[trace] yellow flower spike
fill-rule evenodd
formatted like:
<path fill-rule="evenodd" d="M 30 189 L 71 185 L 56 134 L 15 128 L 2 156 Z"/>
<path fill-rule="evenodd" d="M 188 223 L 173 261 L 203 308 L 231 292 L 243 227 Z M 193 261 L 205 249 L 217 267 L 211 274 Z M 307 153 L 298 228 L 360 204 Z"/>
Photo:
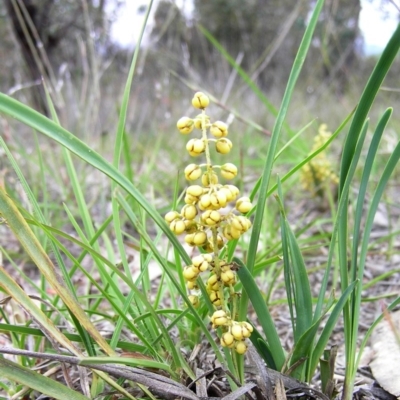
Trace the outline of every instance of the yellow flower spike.
<path fill-rule="evenodd" d="M 229 139 L 225 138 L 220 138 L 215 142 L 216 151 L 221 154 L 228 154 L 232 148 L 233 144 L 232 143 Z"/>
<path fill-rule="evenodd" d="M 228 135 L 228 125 L 225 123 L 221 121 L 217 121 L 211 125 L 210 130 L 211 135 L 212 135 L 215 137 L 220 138 L 224 137 Z"/>
<path fill-rule="evenodd" d="M 181 209 L 181 213 L 182 217 L 188 220 L 193 220 L 196 216 L 198 212 L 196 206 L 195 206 L 192 204 L 187 204 Z"/>
<path fill-rule="evenodd" d="M 206 171 L 202 176 L 201 180 L 204 187 L 208 187 L 211 185 L 216 185 L 218 182 L 218 177 L 216 173 L 212 171 L 213 172 Z"/>
<path fill-rule="evenodd" d="M 200 114 L 194 118 L 194 127 L 197 129 L 202 129 L 203 117 L 205 118 L 206 128 L 210 123 L 210 117 L 206 115 Z"/>
<path fill-rule="evenodd" d="M 244 214 L 248 212 L 252 209 L 252 204 L 250 198 L 246 197 L 241 197 L 236 201 L 236 205 L 235 206 L 238 211 Z"/>
<path fill-rule="evenodd" d="M 184 231 L 185 233 L 186 226 L 184 221 L 180 220 L 173 220 L 170 224 L 169 226 L 172 232 L 176 234 L 177 235 L 182 234 Z"/>
<path fill-rule="evenodd" d="M 211 322 L 216 326 L 222 326 L 227 325 L 229 321 L 229 317 L 228 316 L 224 310 L 218 310 L 214 312 L 211 318 Z"/>
<path fill-rule="evenodd" d="M 196 180 L 201 177 L 202 171 L 199 165 L 195 164 L 190 164 L 185 168 L 184 172 L 185 176 L 186 179 L 192 181 L 192 180 Z"/>
<path fill-rule="evenodd" d="M 186 194 L 188 194 L 194 197 L 198 198 L 202 195 L 204 190 L 202 186 L 198 185 L 190 185 L 186 190 Z"/>
<path fill-rule="evenodd" d="M 195 126 L 194 123 L 193 119 L 192 119 L 188 117 L 183 117 L 178 120 L 177 125 L 178 130 L 183 134 L 188 134 L 192 132 Z"/>
<path fill-rule="evenodd" d="M 210 101 L 208 97 L 204 93 L 200 92 L 196 92 L 192 100 L 192 103 L 193 107 L 200 109 L 204 109 L 208 106 Z"/>
<path fill-rule="evenodd" d="M 196 295 L 189 295 L 188 298 L 191 303 L 192 304 L 194 308 L 198 308 L 200 305 L 200 300 L 198 296 Z"/>
<path fill-rule="evenodd" d="M 202 214 L 201 218 L 204 223 L 209 226 L 213 226 L 217 224 L 221 221 L 221 215 L 218 211 L 214 210 L 207 210 Z"/>
<path fill-rule="evenodd" d="M 241 341 L 236 341 L 234 347 L 236 352 L 241 355 L 245 354 L 247 351 L 247 346 L 245 342 Z"/>
<path fill-rule="evenodd" d="M 192 258 L 192 262 L 195 267 L 199 269 L 200 272 L 204 272 L 208 270 L 209 266 L 209 262 L 207 261 L 203 255 L 199 255 Z"/>
<path fill-rule="evenodd" d="M 180 214 L 176 211 L 169 211 L 164 217 L 165 221 L 169 223 L 170 223 L 175 220 L 180 218 Z"/>
<path fill-rule="evenodd" d="M 236 176 L 238 171 L 236 166 L 234 164 L 230 163 L 227 163 L 221 166 L 221 175 L 226 179 L 232 179 Z"/>
<path fill-rule="evenodd" d="M 210 291 L 208 295 L 210 300 L 213 305 L 218 307 L 219 306 L 222 304 L 220 296 L 219 291 Z"/>
<path fill-rule="evenodd" d="M 192 265 L 191 265 L 184 268 L 182 274 L 185 279 L 185 280 L 190 281 L 195 280 L 199 275 L 199 270 L 197 269 Z"/>
<path fill-rule="evenodd" d="M 196 157 L 202 154 L 205 150 L 206 146 L 203 140 L 199 139 L 190 139 L 186 145 L 186 149 L 191 156 Z"/>
<path fill-rule="evenodd" d="M 221 337 L 220 342 L 222 347 L 226 347 L 230 348 L 234 347 L 234 343 L 235 341 L 233 335 L 229 332 L 225 332 Z"/>

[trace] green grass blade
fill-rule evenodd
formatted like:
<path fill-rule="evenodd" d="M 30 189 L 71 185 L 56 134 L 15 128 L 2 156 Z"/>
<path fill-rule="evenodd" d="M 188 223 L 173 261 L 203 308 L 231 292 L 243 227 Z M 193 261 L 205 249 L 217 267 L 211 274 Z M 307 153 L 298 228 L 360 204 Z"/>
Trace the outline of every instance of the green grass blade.
<path fill-rule="evenodd" d="M 303 257 L 295 236 L 289 225 L 288 221 L 285 214 L 283 202 L 283 194 L 280 180 L 278 179 L 278 191 L 279 197 L 277 197 L 280 209 L 281 227 L 282 247 L 284 254 L 284 261 L 285 281 L 288 286 L 286 291 L 290 300 L 293 298 L 293 304 L 289 304 L 291 308 L 292 325 L 295 326 L 294 331 L 294 340 L 297 341 L 311 325 L 313 312 L 312 307 L 312 298 L 309 280 Z M 293 316 L 293 305 L 295 309 L 295 316 Z"/>
<path fill-rule="evenodd" d="M 346 139 L 343 150 L 340 171 L 339 193 L 341 193 L 350 167 L 351 162 L 362 127 L 374 100 L 378 91 L 400 48 L 400 23 L 385 48 L 374 69 L 368 81 L 361 97 Z"/>
<path fill-rule="evenodd" d="M 352 280 L 357 279 L 357 260 L 360 237 L 361 223 L 367 190 L 368 183 L 374 162 L 378 149 L 379 144 L 386 126 L 392 114 L 393 109 L 389 108 L 384 114 L 380 120 L 374 133 L 367 154 L 359 189 L 355 211 L 355 221 L 354 221 L 352 254 L 350 274 L 349 274 Z"/>
<path fill-rule="evenodd" d="M 250 272 L 240 259 L 234 257 L 234 262 L 238 264 L 239 268 L 237 272 L 239 278 L 252 304 L 261 325 L 274 361 L 277 370 L 281 370 L 285 361 L 285 355 L 281 344 L 280 339 L 275 327 L 274 322 L 271 316 L 259 289 Z"/>
<path fill-rule="evenodd" d="M 309 363 L 308 373 L 307 380 L 310 381 L 314 374 L 318 364 L 319 360 L 323 353 L 340 316 L 345 305 L 349 297 L 358 283 L 358 281 L 353 281 L 341 296 L 331 312 L 331 313 L 315 345 L 312 352 L 312 356 Z"/>
<path fill-rule="evenodd" d="M 372 229 L 375 216 L 377 210 L 382 196 L 389 179 L 400 159 L 400 142 L 399 142 L 388 160 L 380 180 L 374 193 L 369 210 L 368 211 L 361 246 L 359 261 L 359 265 L 357 273 L 357 277 L 360 281 L 363 279 L 365 264 L 367 257 L 369 240 Z M 356 289 L 354 296 L 354 301 L 352 305 L 352 337 L 353 343 L 356 343 L 357 339 L 360 313 L 359 312 L 361 304 L 362 290 L 362 285 Z M 354 365 L 354 372 L 358 366 Z"/>
<path fill-rule="evenodd" d="M 262 176 L 263 176 L 260 186 L 259 197 L 257 203 L 257 208 L 253 225 L 249 248 L 249 254 L 247 262 L 249 271 L 252 272 L 254 267 L 257 250 L 267 195 L 268 188 L 277 146 L 281 129 L 287 113 L 293 92 L 311 42 L 312 36 L 316 26 L 319 14 L 323 6 L 324 0 L 318 0 L 304 35 L 294 62 L 288 81 L 280 109 L 274 126 Z"/>
<path fill-rule="evenodd" d="M 281 129 L 287 113 L 294 88 L 305 60 L 306 55 L 310 46 L 313 33 L 317 24 L 318 18 L 325 0 L 318 0 L 315 7 L 308 25 L 305 32 L 294 62 L 288 81 L 280 109 L 274 126 L 262 176 L 263 177 L 260 184 L 259 197 L 257 201 L 257 207 L 253 224 L 248 253 L 247 264 L 250 273 L 253 273 L 261 229 L 262 225 L 271 173 Z M 239 310 L 239 319 L 244 319 L 247 313 L 248 298 L 247 295 L 242 295 Z"/>
<path fill-rule="evenodd" d="M 52 398 L 63 400 L 88 400 L 88 398 L 80 393 L 69 388 L 51 378 L 46 377 L 39 373 L 32 371 L 31 370 L 6 359 L 0 357 L 0 375 L 8 380 L 17 382 L 34 390 L 42 394 L 44 394 Z"/>

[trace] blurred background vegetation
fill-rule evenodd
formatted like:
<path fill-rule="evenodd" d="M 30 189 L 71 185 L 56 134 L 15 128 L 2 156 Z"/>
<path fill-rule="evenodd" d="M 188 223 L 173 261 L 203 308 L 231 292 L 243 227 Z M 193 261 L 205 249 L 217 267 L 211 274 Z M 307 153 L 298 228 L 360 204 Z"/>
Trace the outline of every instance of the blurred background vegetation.
<path fill-rule="evenodd" d="M 204 27 L 212 34 L 252 79 L 260 90 L 268 97 L 273 107 L 277 108 L 311 10 L 314 4 L 314 0 L 193 0 L 193 11 L 188 15 L 172 1 L 160 0 L 155 3 L 136 74 L 132 91 L 127 130 L 137 133 L 170 129 L 186 109 L 185 103 L 194 90 L 200 89 L 211 94 L 230 109 L 234 109 L 268 130 L 272 128 L 275 116 L 261 107 L 257 99 L 223 56 L 204 36 L 198 26 Z M 63 126 L 82 137 L 107 136 L 115 125 L 118 113 L 118 105 L 133 49 L 122 48 L 111 38 L 110 31 L 124 2 L 117 0 L 5 0 L 0 3 L 0 56 L 2 67 L 0 71 L 0 90 L 32 105 L 41 112 L 48 113 L 41 82 L 42 75 L 48 84 Z M 360 0 L 327 0 L 311 52 L 307 58 L 288 123 L 296 130 L 315 118 L 334 129 L 342 118 L 353 109 L 376 60 L 375 56 L 365 56 L 362 51 L 363 37 L 359 28 Z M 385 85 L 395 88 L 400 72 L 400 61 L 392 69 Z M 381 95 L 389 98 L 385 104 L 393 104 L 398 100 L 399 92 L 389 91 Z M 138 1 L 137 14 L 145 13 Z M 132 24 L 138 24 L 139 19 L 133 17 Z M 245 125 L 236 129 L 249 129 Z"/>

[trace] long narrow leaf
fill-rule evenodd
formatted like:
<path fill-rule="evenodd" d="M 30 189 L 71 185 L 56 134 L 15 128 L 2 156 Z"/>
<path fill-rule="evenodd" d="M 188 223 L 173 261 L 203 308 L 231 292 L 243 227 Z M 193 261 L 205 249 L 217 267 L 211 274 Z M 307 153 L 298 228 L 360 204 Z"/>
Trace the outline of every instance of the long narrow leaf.
<path fill-rule="evenodd" d="M 26 368 L 6 359 L 0 357 L 0 373 L 1 377 L 16 382 L 33 389 L 42 394 L 44 394 L 52 398 L 63 400 L 87 400 L 88 398 L 80 393 L 67 387 L 51 378 L 46 377 L 39 373 Z"/>
<path fill-rule="evenodd" d="M 274 322 L 262 297 L 261 293 L 250 272 L 240 259 L 235 257 L 234 262 L 238 264 L 239 268 L 237 273 L 242 284 L 251 302 L 259 320 L 259 322 L 262 327 L 276 366 L 280 371 L 285 361 L 285 356 Z"/>
<path fill-rule="evenodd" d="M 340 182 L 339 191 L 341 194 L 350 166 L 351 162 L 362 127 L 374 100 L 378 91 L 400 48 L 400 23 L 385 48 L 368 81 L 362 95 L 351 125 L 349 131 L 343 150 L 340 172 Z"/>

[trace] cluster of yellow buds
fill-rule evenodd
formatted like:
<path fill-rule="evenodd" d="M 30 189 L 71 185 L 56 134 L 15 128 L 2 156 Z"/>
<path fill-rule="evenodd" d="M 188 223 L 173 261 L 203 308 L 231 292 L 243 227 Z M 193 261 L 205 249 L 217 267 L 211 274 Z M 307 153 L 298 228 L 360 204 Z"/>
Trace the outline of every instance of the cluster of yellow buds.
<path fill-rule="evenodd" d="M 245 321 L 240 322 L 232 320 L 227 312 L 223 310 L 217 310 L 212 314 L 211 320 L 213 328 L 221 327 L 224 331 L 221 337 L 220 342 L 223 347 L 232 348 L 239 354 L 244 354 L 247 350 L 247 345 L 245 340 L 250 337 L 253 330 L 252 325 Z"/>
<path fill-rule="evenodd" d="M 227 290 L 229 298 L 233 297 L 234 291 L 233 287 L 236 283 L 236 275 L 233 266 L 220 258 L 220 251 L 228 241 L 237 239 L 251 227 L 251 222 L 245 215 L 251 210 L 252 206 L 251 200 L 247 197 L 240 197 L 238 188 L 231 184 L 225 184 L 219 183 L 220 177 L 227 180 L 231 180 L 236 177 L 238 171 L 236 166 L 230 162 L 222 165 L 215 165 L 211 164 L 210 144 L 214 143 L 216 152 L 223 154 L 229 153 L 232 148 L 232 143 L 228 138 L 228 125 L 221 121 L 210 123 L 210 117 L 204 112 L 209 103 L 209 99 L 203 92 L 198 92 L 193 96 L 192 105 L 203 112 L 194 118 L 182 117 L 177 123 L 177 129 L 186 136 L 198 128 L 201 132 L 201 137 L 190 139 L 186 146 L 188 152 L 193 158 L 205 154 L 206 162 L 202 164 L 191 163 L 184 170 L 185 178 L 194 184 L 187 187 L 184 199 L 185 204 L 180 211 L 170 211 L 164 217 L 174 234 L 185 234 L 185 242 L 191 246 L 201 248 L 201 254 L 192 258 L 192 264 L 185 267 L 183 271 L 183 276 L 187 283 L 187 288 L 191 290 L 198 289 L 196 282 L 201 273 L 208 271 L 209 275 L 206 285 L 207 292 L 210 300 L 219 313 L 227 309 L 225 295 Z M 247 348 L 244 340 L 249 337 L 253 328 L 246 322 L 232 321 L 229 316 L 226 325 L 212 321 L 214 327 L 224 326 L 224 339 L 220 341 L 223 346 L 233 348 L 240 354 L 244 354 Z M 201 302 L 196 294 L 188 296 L 194 306 L 198 306 Z M 243 337 L 236 333 L 236 326 L 243 326 Z M 195 184 L 196 179 L 201 182 Z M 229 205 L 234 202 L 234 207 Z"/>
<path fill-rule="evenodd" d="M 302 167 L 300 177 L 301 182 L 304 188 L 305 189 L 315 194 L 322 194 L 321 190 L 323 185 L 330 182 L 336 185 L 338 184 L 338 177 L 332 170 L 331 164 L 326 155 L 325 151 L 322 151 L 309 162 Z M 327 129 L 327 124 L 321 124 L 318 131 L 318 135 L 314 139 L 314 143 L 312 149 L 312 153 L 325 144 L 332 134 Z"/>

